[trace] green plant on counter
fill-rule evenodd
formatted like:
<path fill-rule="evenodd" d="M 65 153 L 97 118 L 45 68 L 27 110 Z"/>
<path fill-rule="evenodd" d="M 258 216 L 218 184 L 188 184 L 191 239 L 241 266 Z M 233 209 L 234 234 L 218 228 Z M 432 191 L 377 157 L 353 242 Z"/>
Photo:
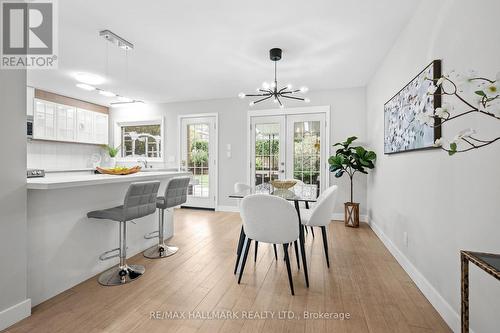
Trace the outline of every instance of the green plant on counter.
<path fill-rule="evenodd" d="M 359 145 L 354 147 L 350 145 L 358 138 L 356 136 L 348 137 L 346 141 L 334 144 L 340 148 L 336 150 L 336 154 L 330 157 L 328 161 L 330 165 L 330 171 L 335 173 L 335 178 L 341 178 L 346 172 L 350 178 L 350 197 L 352 203 L 353 201 L 353 177 L 356 172 L 360 172 L 368 175 L 367 169 L 372 169 L 375 167 L 376 153 L 372 151 L 369 151 Z"/>
<path fill-rule="evenodd" d="M 120 145 L 116 147 L 114 147 L 107 145 L 103 145 L 102 147 L 107 151 L 108 155 L 112 158 L 116 157 L 120 149 Z"/>

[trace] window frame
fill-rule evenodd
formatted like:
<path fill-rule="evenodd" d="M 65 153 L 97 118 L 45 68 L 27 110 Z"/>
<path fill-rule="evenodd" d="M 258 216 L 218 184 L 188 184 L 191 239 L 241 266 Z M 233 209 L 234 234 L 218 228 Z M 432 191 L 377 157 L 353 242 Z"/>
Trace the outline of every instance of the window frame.
<path fill-rule="evenodd" d="M 149 162 L 165 162 L 165 146 L 166 142 L 165 137 L 165 126 L 164 117 L 158 118 L 152 118 L 144 120 L 138 121 L 119 121 L 115 122 L 114 131 L 114 139 L 115 147 L 122 144 L 122 127 L 129 126 L 141 126 L 156 125 L 160 125 L 160 136 L 162 141 L 160 151 L 161 157 L 125 157 L 121 156 L 122 152 L 120 148 L 120 153 L 116 158 L 117 161 L 122 162 L 137 162 L 138 159 L 144 159 Z"/>

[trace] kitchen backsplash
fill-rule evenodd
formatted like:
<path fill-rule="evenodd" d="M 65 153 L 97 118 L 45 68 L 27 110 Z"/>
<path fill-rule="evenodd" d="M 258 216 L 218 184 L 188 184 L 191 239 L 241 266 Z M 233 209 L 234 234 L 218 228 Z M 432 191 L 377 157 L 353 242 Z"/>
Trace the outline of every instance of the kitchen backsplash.
<path fill-rule="evenodd" d="M 93 155 L 100 154 L 103 161 L 105 152 L 100 146 L 94 145 L 70 143 L 32 140 L 27 142 L 27 168 L 30 169 L 34 168 L 38 169 L 42 169 L 50 171 L 64 171 L 94 168 Z M 154 168 L 177 168 L 175 161 L 175 157 L 172 157 L 173 162 L 169 163 L 157 162 L 149 162 L 148 165 Z M 117 162 L 117 165 L 130 167 L 137 165 L 143 166 L 140 162 L 134 161 L 129 162 Z"/>
<path fill-rule="evenodd" d="M 27 147 L 27 168 L 38 168 L 48 170 L 68 170 L 93 168 L 92 155 L 103 153 L 103 149 L 97 145 L 93 145 L 69 143 L 56 142 L 40 141 L 33 140 L 28 142 Z"/>

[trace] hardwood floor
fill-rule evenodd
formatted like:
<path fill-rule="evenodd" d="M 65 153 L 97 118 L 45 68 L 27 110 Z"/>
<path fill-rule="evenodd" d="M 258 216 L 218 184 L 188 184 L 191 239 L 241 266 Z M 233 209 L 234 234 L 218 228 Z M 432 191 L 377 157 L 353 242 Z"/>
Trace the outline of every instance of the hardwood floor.
<path fill-rule="evenodd" d="M 368 226 L 363 223 L 359 229 L 345 228 L 343 223 L 332 222 L 328 230 L 331 267 L 327 270 L 319 230 L 314 240 L 310 232 L 307 236 L 307 253 L 309 262 L 310 288 L 306 290 L 302 270 L 297 271 L 294 250 L 290 251 L 296 296 L 290 295 L 286 271 L 281 247 L 277 263 L 271 245 L 260 244 L 256 265 L 251 250 L 241 285 L 233 274 L 236 247 L 241 224 L 239 214 L 182 209 L 175 212 L 175 236 L 170 242 L 181 248 L 174 256 L 160 260 L 148 260 L 140 254 L 129 259 L 129 263 L 137 263 L 146 266 L 146 274 L 133 283 L 116 287 L 103 287 L 98 284 L 96 278 L 92 278 L 33 308 L 32 316 L 9 328 L 8 332 L 230 332 L 450 332 L 449 328 Z M 184 311 L 187 317 L 191 310 L 193 315 L 224 314 L 237 314 L 239 319 L 151 319 L 151 312 L 173 313 Z M 349 314 L 350 319 L 303 319 L 304 311 Z M 295 315 L 295 319 L 285 320 L 277 318 L 284 310 Z M 263 311 L 261 318 L 252 320 L 247 317 L 259 311 Z"/>

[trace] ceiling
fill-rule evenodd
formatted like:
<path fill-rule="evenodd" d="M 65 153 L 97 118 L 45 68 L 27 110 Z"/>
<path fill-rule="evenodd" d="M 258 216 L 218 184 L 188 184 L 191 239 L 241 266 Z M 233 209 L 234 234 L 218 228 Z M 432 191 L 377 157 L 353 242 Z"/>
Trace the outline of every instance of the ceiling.
<path fill-rule="evenodd" d="M 28 75 L 28 85 L 105 105 L 114 99 L 76 88 L 75 72 L 90 72 L 104 76 L 107 81 L 97 87 L 129 97 L 143 100 L 150 103 L 235 97 L 240 91 L 252 92 L 264 81 L 270 81 L 273 76 L 273 64 L 269 59 L 268 50 L 273 47 L 283 48 L 283 58 L 278 64 L 278 81 L 284 84 L 307 85 L 311 91 L 364 86 L 376 69 L 415 10 L 420 0 L 363 0 L 243 1 L 228 0 L 194 1 L 71 0 L 59 2 L 59 68 L 55 70 L 31 70 Z M 125 52 L 98 36 L 98 31 L 108 29 L 133 43 L 135 47 L 128 55 L 128 80 L 126 73 Z M 106 67 L 106 53 L 109 60 Z"/>

